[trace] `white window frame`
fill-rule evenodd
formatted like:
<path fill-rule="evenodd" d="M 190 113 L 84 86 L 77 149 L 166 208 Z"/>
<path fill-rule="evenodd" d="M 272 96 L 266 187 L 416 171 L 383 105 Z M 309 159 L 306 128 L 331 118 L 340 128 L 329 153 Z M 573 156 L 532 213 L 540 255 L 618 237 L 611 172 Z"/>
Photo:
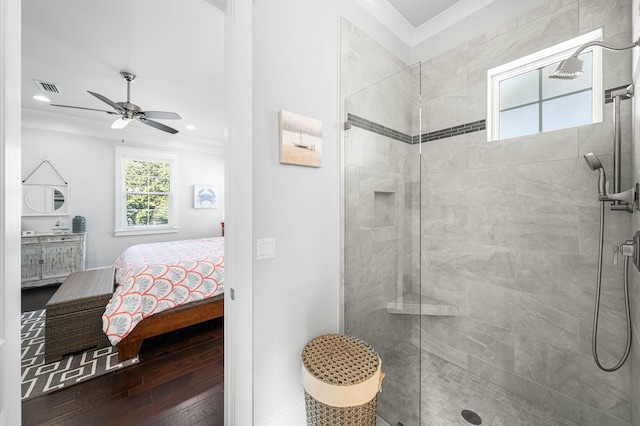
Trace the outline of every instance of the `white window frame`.
<path fill-rule="evenodd" d="M 602 29 L 598 29 L 572 39 L 513 61 L 488 70 L 487 75 L 488 89 L 487 96 L 488 110 L 486 124 L 488 141 L 496 141 L 500 139 L 499 131 L 500 127 L 500 82 L 513 77 L 548 65 L 566 59 L 581 46 L 589 42 L 602 40 Z M 602 122 L 604 97 L 603 82 L 602 48 L 593 46 L 580 53 L 592 52 L 593 70 L 592 79 L 592 123 Z"/>
<path fill-rule="evenodd" d="M 178 189 L 178 155 L 172 152 L 130 147 L 116 146 L 115 155 L 115 236 L 140 235 L 151 234 L 170 233 L 177 232 L 179 228 L 178 223 L 178 202 L 179 198 Z M 169 224 L 160 225 L 129 226 L 126 217 L 125 160 L 137 160 L 155 162 L 165 162 L 170 164 L 170 172 L 171 174 L 168 213 Z"/>

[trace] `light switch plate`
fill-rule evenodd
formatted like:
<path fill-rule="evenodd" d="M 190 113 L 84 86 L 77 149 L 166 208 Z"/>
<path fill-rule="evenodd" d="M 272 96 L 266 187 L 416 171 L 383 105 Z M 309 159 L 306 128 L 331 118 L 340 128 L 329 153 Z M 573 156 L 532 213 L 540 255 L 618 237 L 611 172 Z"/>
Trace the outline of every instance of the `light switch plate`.
<path fill-rule="evenodd" d="M 269 259 L 270 258 L 275 258 L 275 254 L 276 238 L 267 238 L 263 239 L 257 239 L 257 260 Z"/>

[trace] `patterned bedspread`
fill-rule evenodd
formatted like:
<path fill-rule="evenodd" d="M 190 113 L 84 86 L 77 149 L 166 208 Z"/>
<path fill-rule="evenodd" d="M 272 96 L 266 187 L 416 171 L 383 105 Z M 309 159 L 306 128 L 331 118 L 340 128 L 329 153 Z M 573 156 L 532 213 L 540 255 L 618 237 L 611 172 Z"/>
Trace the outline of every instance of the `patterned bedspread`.
<path fill-rule="evenodd" d="M 198 239 L 136 245 L 128 248 L 115 262 L 117 288 L 102 317 L 103 328 L 113 346 L 119 342 L 143 319 L 153 314 L 193 301 L 200 300 L 220 294 L 224 291 L 224 238 L 206 238 Z"/>

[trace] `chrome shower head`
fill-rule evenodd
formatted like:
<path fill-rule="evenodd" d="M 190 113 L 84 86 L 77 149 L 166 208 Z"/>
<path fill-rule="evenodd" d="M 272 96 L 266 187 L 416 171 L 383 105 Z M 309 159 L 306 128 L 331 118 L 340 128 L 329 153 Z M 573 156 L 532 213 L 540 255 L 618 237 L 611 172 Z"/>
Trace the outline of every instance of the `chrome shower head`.
<path fill-rule="evenodd" d="M 554 72 L 548 77 L 550 78 L 567 80 L 576 78 L 583 74 L 583 61 L 577 58 L 577 56 L 570 56 L 570 57 L 560 62 L 558 66 Z"/>
<path fill-rule="evenodd" d="M 590 47 L 597 46 L 610 50 L 620 51 L 632 48 L 640 45 L 640 38 L 628 45 L 620 46 L 613 45 L 600 41 L 591 41 L 581 46 L 568 58 L 560 62 L 555 72 L 548 76 L 549 78 L 562 79 L 574 79 L 583 74 L 583 61 L 577 58 L 581 52 Z"/>
<path fill-rule="evenodd" d="M 603 197 L 602 196 L 606 197 L 606 178 L 603 165 L 597 156 L 593 153 L 584 154 L 584 158 L 591 170 L 600 172 L 599 173 L 598 188 L 599 196 Z"/>

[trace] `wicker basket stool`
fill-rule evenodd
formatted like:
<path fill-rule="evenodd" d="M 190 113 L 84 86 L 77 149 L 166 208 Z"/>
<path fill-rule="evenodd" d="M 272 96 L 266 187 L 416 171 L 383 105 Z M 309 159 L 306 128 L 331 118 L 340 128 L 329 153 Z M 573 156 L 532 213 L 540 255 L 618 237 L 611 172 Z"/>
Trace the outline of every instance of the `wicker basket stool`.
<path fill-rule="evenodd" d="M 103 268 L 91 270 L 74 272 L 67 277 L 46 305 L 45 334 L 45 363 L 58 361 L 64 356 L 92 348 L 107 347 L 110 343 L 102 328 L 102 315 L 114 291 L 114 268 Z"/>
<path fill-rule="evenodd" d="M 359 426 L 375 426 L 376 417 L 377 394 L 380 389 L 384 375 L 381 370 L 381 359 L 372 347 L 361 340 L 352 337 L 336 334 L 327 334 L 314 339 L 306 345 L 302 353 L 302 380 L 305 392 L 305 398 L 307 425 L 326 426 L 344 426 L 348 425 Z"/>

